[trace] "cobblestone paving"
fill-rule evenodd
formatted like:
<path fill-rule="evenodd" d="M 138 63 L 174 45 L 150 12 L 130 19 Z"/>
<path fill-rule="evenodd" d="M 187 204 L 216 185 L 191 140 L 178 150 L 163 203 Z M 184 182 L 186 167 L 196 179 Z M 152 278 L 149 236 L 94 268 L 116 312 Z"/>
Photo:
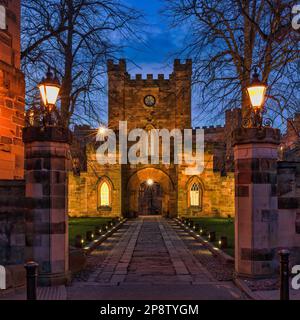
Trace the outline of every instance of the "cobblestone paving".
<path fill-rule="evenodd" d="M 69 298 L 76 299 L 84 295 L 93 299 L 100 298 L 115 298 L 119 299 L 128 298 L 167 298 L 171 297 L 180 298 L 211 298 L 240 299 L 245 297 L 230 281 L 233 273 L 194 239 L 190 238 L 186 232 L 178 227 L 175 222 L 159 217 L 140 217 L 140 218 L 126 222 L 123 227 L 116 232 L 113 237 L 108 239 L 89 255 L 87 268 L 76 277 L 68 291 Z"/>

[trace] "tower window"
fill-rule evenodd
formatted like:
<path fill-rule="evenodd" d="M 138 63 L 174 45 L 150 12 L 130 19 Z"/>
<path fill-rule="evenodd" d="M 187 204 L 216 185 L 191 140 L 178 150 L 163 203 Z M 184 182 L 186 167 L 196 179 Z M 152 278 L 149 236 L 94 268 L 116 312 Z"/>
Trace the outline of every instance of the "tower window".
<path fill-rule="evenodd" d="M 199 207 L 200 205 L 200 188 L 199 184 L 195 183 L 193 184 L 192 185 L 190 191 L 190 206 L 195 206 Z"/>

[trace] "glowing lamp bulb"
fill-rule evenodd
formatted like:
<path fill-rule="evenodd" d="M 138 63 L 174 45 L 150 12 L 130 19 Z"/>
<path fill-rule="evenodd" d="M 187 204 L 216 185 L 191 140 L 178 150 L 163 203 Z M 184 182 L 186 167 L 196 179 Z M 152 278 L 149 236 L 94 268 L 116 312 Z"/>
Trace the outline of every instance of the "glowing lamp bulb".
<path fill-rule="evenodd" d="M 254 108 L 260 108 L 263 106 L 265 98 L 266 90 L 267 89 L 265 85 L 261 84 L 263 85 L 258 85 L 249 87 L 247 88 L 251 103 Z"/>
<path fill-rule="evenodd" d="M 155 183 L 154 182 L 152 179 L 148 179 L 147 182 L 148 185 L 151 186 Z"/>
<path fill-rule="evenodd" d="M 58 79 L 55 77 L 49 68 L 45 78 L 38 84 L 38 86 L 42 100 L 45 106 L 51 111 L 54 105 L 55 105 L 60 92 L 61 86 Z"/>
<path fill-rule="evenodd" d="M 265 101 L 267 86 L 266 84 L 259 80 L 259 76 L 256 67 L 255 70 L 251 84 L 247 87 L 247 91 L 250 99 L 251 104 L 254 109 L 259 109 L 263 108 L 263 105 Z"/>
<path fill-rule="evenodd" d="M 104 136 L 106 134 L 107 128 L 105 126 L 101 126 L 98 128 L 98 132 L 97 135 L 102 136 Z"/>

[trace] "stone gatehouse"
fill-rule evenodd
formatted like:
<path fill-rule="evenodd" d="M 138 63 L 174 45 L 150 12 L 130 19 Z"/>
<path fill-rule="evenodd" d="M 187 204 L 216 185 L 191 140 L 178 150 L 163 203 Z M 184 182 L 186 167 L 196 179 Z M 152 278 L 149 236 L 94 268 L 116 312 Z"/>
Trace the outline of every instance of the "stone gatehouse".
<path fill-rule="evenodd" d="M 189 215 L 200 216 L 207 215 L 234 216 L 234 184 L 233 173 L 226 169 L 225 163 L 228 158 L 228 143 L 231 132 L 240 122 L 240 114 L 239 109 L 227 111 L 225 127 L 204 127 L 205 137 L 205 169 L 202 174 L 194 176 L 186 175 L 184 171 L 187 165 L 164 164 L 160 163 L 156 165 L 129 164 L 99 165 L 96 159 L 96 153 L 97 145 L 95 141 L 96 130 L 86 126 L 76 126 L 74 132 L 77 142 L 73 147 L 73 159 L 75 166 L 74 172 L 69 174 L 69 216 L 104 216 L 161 214 L 166 216 Z M 128 131 L 137 128 L 149 130 L 154 129 L 191 129 L 191 89 L 192 61 L 188 60 L 183 63 L 179 60 L 175 60 L 172 74 L 167 79 L 163 74 L 159 74 L 157 78 L 150 74 L 144 80 L 140 74 L 133 77 L 127 73 L 126 60 L 121 60 L 116 64 L 110 60 L 107 65 L 109 90 L 108 95 L 108 127 L 116 132 L 119 126 L 119 121 L 127 121 Z M 151 180 L 151 186 L 146 182 Z"/>

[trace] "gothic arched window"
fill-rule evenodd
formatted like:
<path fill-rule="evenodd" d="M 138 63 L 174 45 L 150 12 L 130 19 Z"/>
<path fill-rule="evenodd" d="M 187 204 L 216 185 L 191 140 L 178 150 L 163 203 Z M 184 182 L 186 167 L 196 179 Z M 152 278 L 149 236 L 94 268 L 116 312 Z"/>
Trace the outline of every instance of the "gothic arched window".
<path fill-rule="evenodd" d="M 201 193 L 200 186 L 199 184 L 195 183 L 193 183 L 190 189 L 190 206 L 194 206 L 199 207 L 201 205 L 200 200 Z"/>
<path fill-rule="evenodd" d="M 99 193 L 99 200 L 100 207 L 106 207 L 111 206 L 111 189 L 109 185 L 106 181 L 105 181 L 100 184 Z"/>

